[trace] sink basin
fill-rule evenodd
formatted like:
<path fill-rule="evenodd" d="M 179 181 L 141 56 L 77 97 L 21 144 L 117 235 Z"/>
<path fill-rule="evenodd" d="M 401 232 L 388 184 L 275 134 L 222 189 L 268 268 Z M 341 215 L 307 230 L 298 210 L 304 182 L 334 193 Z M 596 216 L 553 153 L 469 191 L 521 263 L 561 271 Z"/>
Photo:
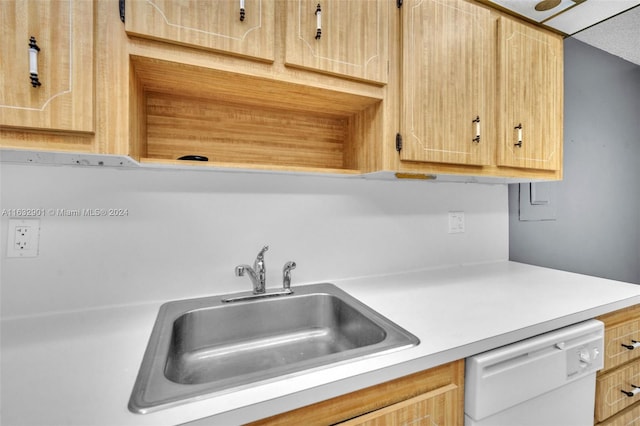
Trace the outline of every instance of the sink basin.
<path fill-rule="evenodd" d="M 170 302 L 162 305 L 155 323 L 129 403 L 129 410 L 139 413 L 147 413 L 256 383 L 338 363 L 365 357 L 419 344 L 418 339 L 332 284 L 316 284 L 294 287 L 294 294 L 228 303 L 223 302 L 221 296 Z"/>

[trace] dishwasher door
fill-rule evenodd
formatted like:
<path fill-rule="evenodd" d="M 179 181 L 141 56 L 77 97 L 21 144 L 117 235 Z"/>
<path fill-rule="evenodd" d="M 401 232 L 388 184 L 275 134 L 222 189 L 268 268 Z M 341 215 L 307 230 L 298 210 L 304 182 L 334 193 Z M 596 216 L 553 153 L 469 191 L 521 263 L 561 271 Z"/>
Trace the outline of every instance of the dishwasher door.
<path fill-rule="evenodd" d="M 583 426 L 593 424 L 594 414 L 596 372 L 603 367 L 603 346 L 604 324 L 596 320 L 590 320 L 467 358 L 465 378 L 465 426 Z"/>

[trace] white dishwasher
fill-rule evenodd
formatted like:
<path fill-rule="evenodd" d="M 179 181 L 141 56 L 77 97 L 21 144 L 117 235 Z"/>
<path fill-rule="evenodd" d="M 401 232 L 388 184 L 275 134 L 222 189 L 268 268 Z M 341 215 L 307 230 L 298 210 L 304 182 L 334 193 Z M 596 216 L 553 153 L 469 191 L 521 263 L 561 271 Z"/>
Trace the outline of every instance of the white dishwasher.
<path fill-rule="evenodd" d="M 593 425 L 596 377 L 596 372 L 603 368 L 603 346 L 604 324 L 596 319 L 583 322 L 553 331 L 470 357 L 466 359 L 465 388 L 465 426 L 580 426 Z"/>

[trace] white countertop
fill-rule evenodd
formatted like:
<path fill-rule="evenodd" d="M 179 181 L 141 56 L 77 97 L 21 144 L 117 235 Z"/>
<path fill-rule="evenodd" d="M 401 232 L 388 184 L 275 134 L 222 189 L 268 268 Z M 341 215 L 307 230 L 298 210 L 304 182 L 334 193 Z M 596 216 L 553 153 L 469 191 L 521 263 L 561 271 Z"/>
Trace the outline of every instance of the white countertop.
<path fill-rule="evenodd" d="M 4 425 L 174 425 L 211 416 L 211 424 L 239 424 L 289 410 L 478 353 L 635 304 L 640 303 L 640 286 L 511 262 L 485 264 L 416 271 L 402 274 L 333 281 L 336 285 L 417 336 L 421 341 L 418 346 L 310 372 L 216 394 L 196 402 L 143 415 L 128 412 L 127 403 L 161 302 L 5 320 L 1 323 L 1 388 L 0 422 Z"/>

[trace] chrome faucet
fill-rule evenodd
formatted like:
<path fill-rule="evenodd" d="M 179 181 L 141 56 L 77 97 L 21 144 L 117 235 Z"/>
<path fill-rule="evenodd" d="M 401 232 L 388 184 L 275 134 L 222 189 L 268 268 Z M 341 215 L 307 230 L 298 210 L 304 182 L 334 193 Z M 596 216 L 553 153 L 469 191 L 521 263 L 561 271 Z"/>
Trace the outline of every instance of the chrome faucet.
<path fill-rule="evenodd" d="M 245 264 L 236 266 L 235 273 L 238 277 L 244 276 L 245 272 L 248 273 L 253 285 L 253 294 L 263 294 L 266 290 L 266 267 L 264 259 L 264 253 L 268 250 L 269 246 L 264 246 L 255 259 L 253 267 Z"/>
<path fill-rule="evenodd" d="M 247 273 L 252 283 L 253 289 L 252 293 L 247 292 L 239 295 L 222 298 L 221 300 L 226 303 L 259 299 L 267 297 L 289 295 L 295 293 L 291 288 L 291 270 L 296 269 L 296 263 L 292 261 L 286 262 L 283 268 L 283 286 L 281 289 L 266 291 L 266 267 L 264 257 L 264 253 L 268 250 L 269 246 L 264 246 L 255 259 L 253 267 L 246 264 L 236 266 L 235 271 L 235 275 L 239 277 L 243 276 Z"/>

